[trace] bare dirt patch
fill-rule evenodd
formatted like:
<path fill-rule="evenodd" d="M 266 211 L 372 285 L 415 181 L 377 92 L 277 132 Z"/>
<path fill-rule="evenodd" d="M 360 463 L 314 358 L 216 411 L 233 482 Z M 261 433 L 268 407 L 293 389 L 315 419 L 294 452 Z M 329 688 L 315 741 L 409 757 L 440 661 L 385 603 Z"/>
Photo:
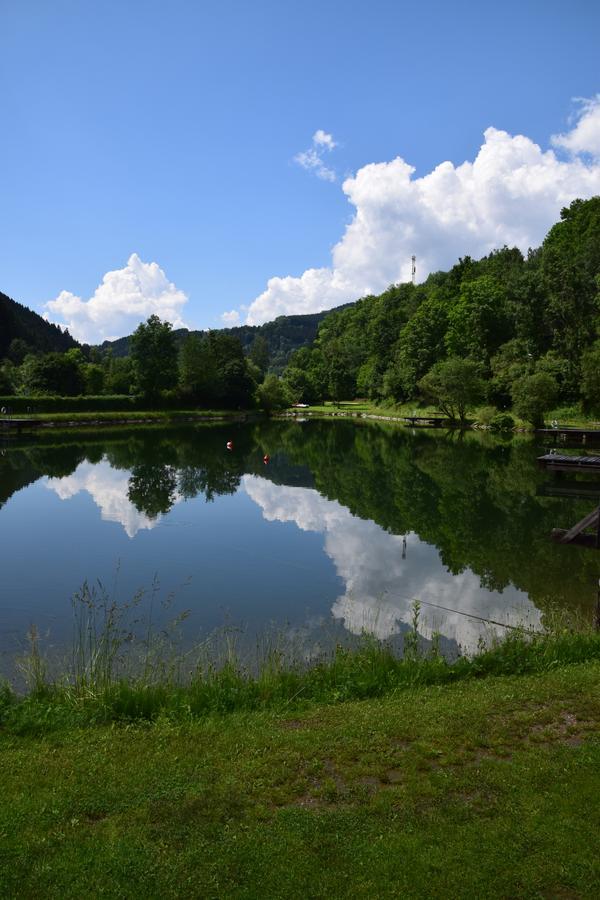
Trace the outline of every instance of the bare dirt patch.
<path fill-rule="evenodd" d="M 308 730 L 320 726 L 322 723 L 320 719 L 312 718 L 308 719 L 293 719 L 281 720 L 278 726 L 285 730 Z"/>

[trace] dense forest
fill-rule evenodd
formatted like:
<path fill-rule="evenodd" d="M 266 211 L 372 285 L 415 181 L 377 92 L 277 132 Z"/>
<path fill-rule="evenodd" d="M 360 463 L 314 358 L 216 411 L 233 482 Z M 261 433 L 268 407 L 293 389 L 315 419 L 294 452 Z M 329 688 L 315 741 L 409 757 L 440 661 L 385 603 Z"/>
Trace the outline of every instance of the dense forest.
<path fill-rule="evenodd" d="M 223 333 L 239 340 L 246 356 L 250 354 L 255 341 L 259 339 L 260 344 L 264 338 L 269 358 L 269 373 L 282 374 L 293 352 L 314 341 L 320 324 L 326 316 L 337 310 L 301 315 L 278 316 L 275 320 L 259 326 L 246 325 L 218 330 Z M 130 352 L 131 336 L 112 341 L 106 341 L 100 346 L 103 353 L 110 352 L 114 358 L 127 357 Z M 209 333 L 205 331 L 190 331 L 186 329 L 177 329 L 173 333 L 176 344 L 180 349 L 190 335 L 203 340 Z M 344 309 L 351 304 L 336 309 Z"/>
<path fill-rule="evenodd" d="M 577 200 L 561 212 L 561 221 L 551 229 L 541 247 L 523 256 L 519 249 L 504 247 L 477 261 L 465 256 L 450 271 L 432 273 L 422 285 L 395 284 L 379 296 L 366 296 L 350 307 L 333 313 L 321 323 L 315 343 L 294 353 L 284 376 L 293 397 L 310 402 L 360 397 L 393 402 L 431 400 L 452 415 L 485 400 L 500 410 L 514 405 L 526 419 L 535 420 L 546 407 L 582 401 L 592 409 L 600 398 L 600 196 L 587 201 Z"/>
<path fill-rule="evenodd" d="M 4 360 L 0 368 L 0 396 L 92 395 L 107 409 L 117 395 L 135 396 L 152 405 L 249 408 L 257 404 L 270 411 L 295 402 L 341 401 L 359 397 L 385 404 L 430 402 L 454 420 L 465 420 L 468 410 L 477 407 L 479 419 L 486 424 L 512 427 L 508 409 L 537 426 L 548 410 L 559 407 L 600 413 L 600 196 L 587 201 L 577 200 L 561 212 L 561 220 L 551 228 L 541 247 L 524 255 L 516 248 L 504 247 L 477 261 L 465 256 L 447 272 L 432 273 L 423 284 L 394 284 L 380 295 L 366 297 L 338 309 L 312 315 L 281 317 L 265 325 L 203 332 L 172 331 L 170 324 L 153 316 L 130 337 L 98 347 L 78 346 L 71 336 L 0 294 L 0 339 Z"/>
<path fill-rule="evenodd" d="M 107 398 L 97 408 L 110 408 L 117 396 L 136 395 L 153 403 L 205 405 L 225 407 L 252 406 L 262 398 L 270 406 L 286 406 L 288 401 L 284 386 L 276 376 L 282 373 L 292 353 L 316 338 L 318 326 L 331 311 L 307 315 L 283 316 L 261 326 L 247 326 L 209 331 L 172 330 L 170 325 L 152 317 L 132 335 L 99 346 L 79 345 L 69 334 L 11 299 L 0 295 L 6 302 L 0 306 L 0 392 L 4 405 L 11 405 L 10 396 L 38 398 L 48 395 L 63 397 L 90 396 Z"/>
<path fill-rule="evenodd" d="M 220 408 L 249 408 L 255 404 L 257 391 L 265 379 L 268 355 L 264 342 L 257 344 L 255 353 L 245 357 L 240 341 L 221 331 L 210 332 L 202 338 L 192 334 L 178 347 L 170 324 L 152 315 L 147 322 L 141 324 L 130 339 L 130 354 L 126 357 L 113 357 L 111 353 L 92 348 L 76 346 L 62 353 L 54 352 L 38 354 L 26 352 L 20 363 L 8 357 L 0 369 L 0 391 L 4 407 L 13 404 L 19 396 L 38 401 L 34 408 L 59 411 L 65 398 L 86 397 L 85 409 L 120 409 L 123 400 L 136 399 L 148 408 L 164 406 L 216 406 Z M 281 384 L 273 374 L 270 378 L 277 390 Z M 48 395 L 58 398 L 58 404 L 49 404 Z"/>
<path fill-rule="evenodd" d="M 7 357 L 14 362 L 20 362 L 28 352 L 61 352 L 79 346 L 66 330 L 65 332 L 58 326 L 48 322 L 36 313 L 0 292 L 0 360 Z"/>

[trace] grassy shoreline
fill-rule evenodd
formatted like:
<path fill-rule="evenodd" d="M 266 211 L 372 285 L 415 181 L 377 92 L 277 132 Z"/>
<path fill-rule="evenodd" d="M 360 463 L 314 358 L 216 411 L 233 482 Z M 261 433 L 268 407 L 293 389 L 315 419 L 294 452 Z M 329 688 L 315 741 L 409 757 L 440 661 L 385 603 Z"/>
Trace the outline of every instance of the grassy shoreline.
<path fill-rule="evenodd" d="M 106 422 L 111 424 L 120 422 L 129 423 L 139 421 L 143 422 L 150 421 L 180 421 L 222 419 L 238 419 L 257 414 L 256 411 L 232 410 L 150 410 L 82 412 L 47 412 L 24 414 L 16 414 L 4 419 L 6 421 L 25 419 L 29 421 L 40 422 L 46 426 L 56 423 L 63 424 L 67 422 L 79 423 L 88 422 L 99 424 Z"/>
<path fill-rule="evenodd" d="M 45 731 L 18 734 L 5 724 L 0 729 L 0 752 L 3 763 L 3 802 L 0 808 L 0 895 L 10 897 L 74 897 L 105 896 L 280 898 L 409 897 L 594 897 L 600 877 L 596 838 L 600 817 L 600 661 L 553 665 L 533 674 L 497 675 L 441 685 L 414 684 L 375 698 L 236 711 L 177 720 L 161 714 L 154 722 L 87 723 L 83 728 L 66 719 Z"/>
<path fill-rule="evenodd" d="M 20 413 L 9 416 L 7 421 L 22 419 L 41 423 L 39 427 L 47 430 L 63 428 L 156 424 L 187 424 L 197 422 L 237 421 L 263 417 L 265 413 L 259 410 L 164 410 L 103 411 L 95 412 L 37 412 L 25 414 Z M 334 418 L 339 417 L 386 421 L 405 425 L 404 418 L 408 416 L 440 416 L 439 410 L 432 406 L 417 406 L 409 403 L 396 406 L 381 406 L 362 399 L 335 404 L 331 401 L 301 409 L 294 408 L 272 413 L 274 418 L 282 419 L 312 417 Z M 600 428 L 600 423 L 595 416 L 586 416 L 570 409 L 558 408 L 547 413 L 547 421 L 557 420 L 561 426 Z M 535 431 L 530 424 L 513 415 L 516 431 Z M 471 428 L 477 423 L 478 408 L 472 412 L 464 427 Z"/>
<path fill-rule="evenodd" d="M 174 660 L 167 645 L 144 642 L 148 656 L 134 655 L 135 668 L 124 668 L 130 648 L 118 607 L 91 603 L 87 593 L 75 628 L 72 667 L 62 678 L 50 680 L 35 641 L 27 658 L 30 692 L 22 697 L 0 686 L 0 751 L 3 797 L 0 807 L 0 896 L 66 898 L 92 896 L 283 898 L 508 897 L 596 897 L 600 866 L 596 850 L 600 803 L 600 632 L 558 626 L 550 635 L 515 631 L 470 658 L 447 662 L 432 644 L 426 652 L 418 636 L 418 605 L 400 659 L 390 646 L 365 637 L 363 645 L 310 663 L 286 663 L 280 651 L 268 651 L 258 672 L 243 669 L 231 652 L 218 666 L 215 655 Z"/>
<path fill-rule="evenodd" d="M 242 663 L 233 650 L 206 643 L 179 655 L 162 637 L 154 644 L 132 645 L 116 620 L 94 633 L 83 619 L 74 639 L 70 667 L 57 677 L 49 677 L 49 667 L 35 640 L 19 663 L 28 689 L 19 695 L 7 682 L 0 683 L 0 729 L 15 734 L 42 734 L 67 725 L 74 727 L 124 721 L 152 722 L 165 717 L 173 721 L 188 721 L 216 714 L 302 708 L 315 704 L 333 704 L 393 695 L 421 686 L 442 686 L 494 677 L 542 674 L 555 668 L 600 661 L 600 632 L 590 629 L 576 631 L 566 629 L 552 633 L 528 633 L 517 629 L 472 656 L 449 661 L 439 653 L 435 640 L 426 652 L 421 645 L 417 627 L 405 634 L 402 656 L 390 645 L 368 636 L 353 650 L 338 645 L 329 653 L 311 661 L 286 656 L 281 649 L 267 649 L 252 669 Z"/>
<path fill-rule="evenodd" d="M 418 416 L 439 416 L 443 415 L 436 407 L 429 405 L 402 404 L 395 406 L 381 406 L 362 399 L 352 401 L 343 401 L 338 404 L 328 401 L 324 404 L 311 406 L 305 409 L 291 409 L 282 414 L 285 418 L 291 415 L 301 417 L 346 417 L 383 420 L 402 423 L 405 417 Z M 562 407 L 549 411 L 546 415 L 546 422 L 557 420 L 561 426 L 600 428 L 600 422 L 595 414 L 586 416 L 579 412 Z M 535 431 L 531 424 L 519 418 L 508 410 L 515 422 L 515 429 L 522 431 Z M 464 427 L 471 428 L 476 421 L 480 407 L 471 411 Z"/>

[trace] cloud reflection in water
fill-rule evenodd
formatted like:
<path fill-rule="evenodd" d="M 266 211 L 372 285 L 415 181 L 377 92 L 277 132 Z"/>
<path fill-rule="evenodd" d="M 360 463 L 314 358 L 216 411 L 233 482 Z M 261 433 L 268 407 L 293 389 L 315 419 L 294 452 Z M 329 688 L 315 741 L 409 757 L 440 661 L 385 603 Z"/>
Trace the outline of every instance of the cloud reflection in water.
<path fill-rule="evenodd" d="M 70 476 L 59 478 L 49 477 L 45 483 L 46 488 L 53 491 L 62 500 L 67 500 L 82 492 L 88 493 L 101 512 L 101 516 L 104 521 L 119 523 L 130 538 L 134 538 L 138 531 L 154 529 L 161 519 L 160 514 L 153 518 L 138 510 L 128 497 L 128 493 L 131 474 L 129 470 L 114 469 L 107 460 L 103 459 L 99 463 L 82 462 Z M 177 503 L 181 499 L 177 494 L 174 499 Z"/>
<path fill-rule="evenodd" d="M 511 586 L 501 593 L 481 588 L 479 577 L 469 569 L 454 576 L 444 566 L 436 548 L 423 542 L 414 534 L 407 535 L 405 559 L 403 556 L 403 537 L 388 533 L 375 523 L 354 517 L 347 508 L 323 497 L 314 489 L 280 486 L 258 476 L 246 475 L 242 477 L 242 488 L 257 503 L 268 521 L 293 522 L 302 530 L 324 533 L 324 548 L 345 584 L 345 593 L 336 599 L 332 607 L 332 616 L 343 621 L 349 631 L 357 635 L 367 630 L 383 640 L 399 632 L 411 621 L 413 602 L 416 598 L 423 604 L 421 619 L 425 636 L 434 629 L 466 650 L 474 650 L 482 634 L 504 634 L 506 629 L 498 625 L 484 625 L 471 615 L 510 625 L 540 626 L 540 613 L 524 593 Z M 451 611 L 434 608 L 447 606 Z"/>
<path fill-rule="evenodd" d="M 366 630 L 383 639 L 399 634 L 411 621 L 414 599 L 422 603 L 421 630 L 426 637 L 436 630 L 447 640 L 469 650 L 475 649 L 481 634 L 503 634 L 506 630 L 499 624 L 484 625 L 476 617 L 510 625 L 540 626 L 540 613 L 524 593 L 511 586 L 501 593 L 483 588 L 477 575 L 469 569 L 455 576 L 445 568 L 436 547 L 422 542 L 414 532 L 406 536 L 406 549 L 402 537 L 386 532 L 373 521 L 358 518 L 338 502 L 326 499 L 313 489 L 277 485 L 262 477 L 247 474 L 242 477 L 241 488 L 259 506 L 266 521 L 293 523 L 302 530 L 324 534 L 324 548 L 346 588 L 333 603 L 331 613 L 350 633 L 358 635 Z M 48 478 L 44 485 L 64 501 L 82 492 L 88 493 L 100 511 L 103 520 L 120 524 L 130 539 L 140 531 L 154 529 L 162 519 L 160 512 L 155 518 L 137 509 L 128 496 L 131 471 L 113 468 L 105 458 L 98 463 L 82 462 L 71 476 L 60 478 Z M 171 496 L 175 504 L 184 498 L 175 490 Z"/>

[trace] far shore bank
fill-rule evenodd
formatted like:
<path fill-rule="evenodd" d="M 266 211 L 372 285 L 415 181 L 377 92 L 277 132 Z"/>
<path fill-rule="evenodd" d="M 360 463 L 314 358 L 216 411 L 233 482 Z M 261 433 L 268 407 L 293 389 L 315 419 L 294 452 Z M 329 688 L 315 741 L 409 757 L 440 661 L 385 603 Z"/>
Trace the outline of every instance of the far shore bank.
<path fill-rule="evenodd" d="M 123 413 L 118 412 L 38 414 L 5 416 L 0 419 L 0 434 L 31 432 L 37 432 L 42 429 L 63 429 L 130 426 L 141 425 L 171 425 L 197 423 L 234 421 L 239 422 L 250 421 L 262 418 L 262 413 L 258 411 L 197 411 L 146 411 Z"/>
<path fill-rule="evenodd" d="M 395 423 L 407 427 L 414 428 L 493 431 L 477 417 L 477 409 L 463 422 L 450 419 L 442 413 L 430 407 L 407 410 L 385 409 L 363 401 L 343 401 L 339 406 L 327 404 L 303 408 L 292 408 L 275 414 L 276 418 L 285 419 L 322 418 L 347 418 Z M 546 424 L 541 428 L 536 428 L 510 413 L 515 423 L 513 428 L 504 429 L 504 433 L 545 433 L 551 429 L 558 433 L 562 431 L 579 430 L 600 435 L 600 421 L 593 417 L 560 417 L 560 411 L 550 411 L 547 416 Z M 427 424 L 435 419 L 439 420 L 435 425 Z"/>
<path fill-rule="evenodd" d="M 0 416 L 0 435 L 31 433 L 47 430 L 128 427 L 139 425 L 166 425 L 256 421 L 269 416 L 267 412 L 258 409 L 236 410 L 180 410 L 158 409 L 158 410 L 50 412 L 11 413 Z M 477 412 L 463 422 L 452 420 L 432 408 L 404 410 L 380 408 L 366 401 L 344 401 L 341 405 L 326 404 L 303 408 L 290 408 L 270 413 L 271 418 L 279 420 L 332 419 L 339 418 L 390 423 L 410 428 L 424 428 L 430 430 L 494 430 L 478 419 Z M 519 419 L 514 419 L 514 427 L 503 429 L 506 434 L 538 433 L 580 431 L 600 435 L 600 422 L 590 417 L 562 418 L 558 420 L 554 411 L 548 414 L 549 423 L 559 423 L 537 428 Z"/>

